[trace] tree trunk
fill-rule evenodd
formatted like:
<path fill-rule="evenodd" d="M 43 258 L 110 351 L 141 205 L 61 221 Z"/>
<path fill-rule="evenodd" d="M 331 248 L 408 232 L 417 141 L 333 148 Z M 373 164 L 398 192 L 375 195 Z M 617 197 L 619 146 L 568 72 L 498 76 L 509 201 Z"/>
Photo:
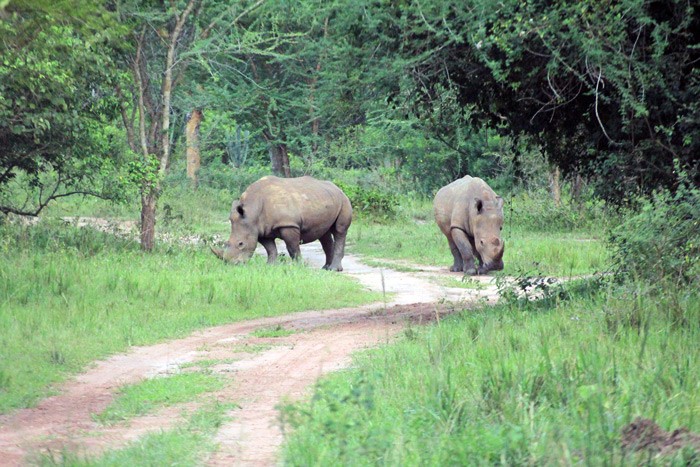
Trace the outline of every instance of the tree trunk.
<path fill-rule="evenodd" d="M 291 174 L 288 153 L 286 144 L 282 143 L 279 144 L 271 143 L 269 147 L 269 151 L 273 172 L 275 175 L 287 178 L 291 177 Z"/>
<path fill-rule="evenodd" d="M 141 245 L 141 249 L 145 251 L 152 251 L 155 245 L 155 234 L 156 212 L 157 197 L 155 189 L 150 189 L 148 192 L 142 195 L 141 200 L 142 204 L 141 209 L 140 237 Z"/>
<path fill-rule="evenodd" d="M 198 187 L 198 174 L 201 164 L 201 160 L 199 146 L 199 130 L 202 119 L 202 112 L 198 109 L 194 109 L 191 113 L 186 126 L 186 147 L 187 169 L 187 176 L 192 182 L 194 188 Z"/>
<path fill-rule="evenodd" d="M 561 207 L 561 195 L 560 174 L 560 170 L 557 166 L 550 176 L 550 181 L 552 196 L 556 207 Z"/>
<path fill-rule="evenodd" d="M 278 176 L 289 178 L 291 175 L 288 153 L 288 149 L 286 143 L 278 141 L 267 128 L 261 133 L 268 144 L 271 164 L 274 174 Z"/>
<path fill-rule="evenodd" d="M 572 186 L 572 197 L 575 203 L 580 204 L 581 200 L 581 195 L 583 188 L 583 179 L 580 174 L 576 174 Z"/>
<path fill-rule="evenodd" d="M 289 160 L 287 145 L 283 143 L 278 145 L 282 166 L 283 176 L 287 178 L 291 177 L 290 163 Z"/>

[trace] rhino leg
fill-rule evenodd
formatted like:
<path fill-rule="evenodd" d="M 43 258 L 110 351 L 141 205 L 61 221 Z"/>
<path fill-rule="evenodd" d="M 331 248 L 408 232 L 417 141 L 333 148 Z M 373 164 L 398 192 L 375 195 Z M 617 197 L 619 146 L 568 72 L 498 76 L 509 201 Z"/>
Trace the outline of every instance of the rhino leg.
<path fill-rule="evenodd" d="M 330 231 L 325 234 L 319 239 L 326 257 L 326 261 L 322 269 L 329 269 L 332 263 L 334 252 L 334 242 L 333 237 Z"/>
<path fill-rule="evenodd" d="M 473 250 L 471 243 L 466 233 L 460 229 L 454 228 L 451 231 L 452 238 L 462 258 L 463 268 L 464 275 L 473 275 L 477 274 L 477 270 L 475 266 Z"/>
<path fill-rule="evenodd" d="M 450 269 L 450 271 L 455 272 L 459 272 L 463 271 L 463 263 L 462 256 L 460 252 L 452 238 L 448 238 L 448 243 L 454 260 L 453 265 Z"/>
<path fill-rule="evenodd" d="M 268 255 L 267 262 L 269 264 L 275 263 L 277 258 L 278 253 L 276 245 L 274 239 L 258 239 L 265 249 Z"/>
<path fill-rule="evenodd" d="M 344 255 L 344 250 L 346 238 L 346 231 L 344 232 L 335 232 L 333 236 L 334 238 L 332 261 L 328 269 L 336 271 L 343 271 L 342 262 Z"/>
<path fill-rule="evenodd" d="M 301 238 L 299 229 L 295 227 L 287 227 L 283 228 L 279 228 L 280 236 L 285 243 L 288 252 L 291 258 L 294 259 L 301 258 L 300 243 Z"/>

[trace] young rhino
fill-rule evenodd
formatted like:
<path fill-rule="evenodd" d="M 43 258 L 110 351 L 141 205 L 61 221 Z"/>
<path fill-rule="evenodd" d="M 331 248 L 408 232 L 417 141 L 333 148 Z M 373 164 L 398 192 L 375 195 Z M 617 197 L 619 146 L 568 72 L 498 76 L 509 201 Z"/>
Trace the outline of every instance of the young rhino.
<path fill-rule="evenodd" d="M 274 263 L 278 254 L 274 239 L 281 238 L 285 243 L 291 258 L 300 258 L 300 244 L 320 240 L 326 259 L 324 269 L 343 271 L 342 264 L 346 235 L 352 220 L 352 208 L 348 197 L 335 185 L 328 181 L 321 181 L 308 176 L 296 178 L 280 178 L 273 176 L 266 176 L 249 186 L 239 199 L 233 202 L 230 215 L 231 233 L 224 249 L 211 249 L 220 258 L 231 263 L 241 263 L 251 258 L 258 242 L 263 245 L 268 255 L 268 263 Z"/>
<path fill-rule="evenodd" d="M 434 198 L 434 213 L 437 224 L 447 239 L 455 262 L 450 271 L 463 271 L 466 275 L 485 274 L 492 270 L 503 270 L 504 243 L 500 237 L 503 221 L 503 199 L 494 192 L 482 179 L 469 176 L 465 176 L 440 189 Z M 479 260 L 480 264 L 477 270 L 474 260 L 475 256 Z"/>

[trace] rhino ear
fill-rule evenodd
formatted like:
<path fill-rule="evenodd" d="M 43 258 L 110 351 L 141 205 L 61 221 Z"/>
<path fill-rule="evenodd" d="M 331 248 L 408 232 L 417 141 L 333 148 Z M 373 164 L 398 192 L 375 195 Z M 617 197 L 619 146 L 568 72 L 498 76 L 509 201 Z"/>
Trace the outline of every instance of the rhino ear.
<path fill-rule="evenodd" d="M 502 209 L 504 204 L 504 199 L 500 196 L 496 196 L 496 200 L 497 206 L 499 209 Z"/>
<path fill-rule="evenodd" d="M 239 203 L 236 207 L 237 212 L 238 212 L 241 217 L 241 218 L 245 217 L 245 211 L 242 205 L 240 204 Z"/>
<path fill-rule="evenodd" d="M 476 199 L 475 201 L 475 205 L 477 212 L 477 214 L 481 214 L 483 209 L 483 201 L 480 199 Z"/>

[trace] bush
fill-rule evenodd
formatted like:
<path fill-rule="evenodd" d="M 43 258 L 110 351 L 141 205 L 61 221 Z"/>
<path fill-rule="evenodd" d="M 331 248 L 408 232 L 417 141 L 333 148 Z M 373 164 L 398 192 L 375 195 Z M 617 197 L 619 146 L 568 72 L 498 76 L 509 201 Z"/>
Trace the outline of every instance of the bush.
<path fill-rule="evenodd" d="M 654 193 L 651 198 L 639 200 L 641 210 L 630 216 L 618 227 L 611 232 L 610 240 L 613 258 L 618 272 L 625 278 L 639 278 L 653 283 L 671 281 L 681 284 L 700 284 L 700 189 L 689 184 L 681 175 L 681 182 L 674 194 L 666 190 Z"/>
<path fill-rule="evenodd" d="M 556 206 L 549 193 L 544 190 L 531 191 L 524 191 L 511 195 L 504 194 L 505 203 L 504 212 L 507 223 L 527 230 L 551 232 L 562 232 L 583 229 L 597 229 L 606 225 L 609 221 L 609 216 L 603 201 L 592 198 L 577 202 L 569 198 L 568 194 L 563 193 L 561 206 Z"/>
<path fill-rule="evenodd" d="M 345 183 L 338 181 L 333 182 L 348 196 L 353 207 L 353 211 L 357 214 L 377 218 L 384 219 L 395 218 L 399 205 L 399 201 L 398 197 L 395 193 L 381 190 L 376 188 L 364 188 L 358 185 Z"/>

